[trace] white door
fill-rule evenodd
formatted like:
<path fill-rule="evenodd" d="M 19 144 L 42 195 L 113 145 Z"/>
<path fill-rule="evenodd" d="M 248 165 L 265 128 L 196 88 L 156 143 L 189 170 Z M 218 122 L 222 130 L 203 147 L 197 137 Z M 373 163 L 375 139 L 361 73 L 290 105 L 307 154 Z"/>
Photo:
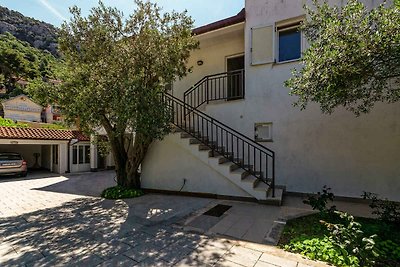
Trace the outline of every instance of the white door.
<path fill-rule="evenodd" d="M 78 144 L 72 146 L 72 163 L 71 172 L 83 172 L 90 171 L 90 144 Z"/>

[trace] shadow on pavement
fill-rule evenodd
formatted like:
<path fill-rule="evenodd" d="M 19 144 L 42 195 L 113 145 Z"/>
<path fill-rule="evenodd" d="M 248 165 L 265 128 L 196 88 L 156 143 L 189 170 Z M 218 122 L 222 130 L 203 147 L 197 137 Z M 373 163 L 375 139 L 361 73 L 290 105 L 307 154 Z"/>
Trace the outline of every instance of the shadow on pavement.
<path fill-rule="evenodd" d="M 36 266 L 75 265 L 96 266 L 100 264 L 107 266 L 123 265 L 132 266 L 136 264 L 143 266 L 169 266 L 183 259 L 187 265 L 202 266 L 206 260 L 202 255 L 206 255 L 208 260 L 222 256 L 232 245 L 228 244 L 224 247 L 213 247 L 208 254 L 203 253 L 212 240 L 203 236 L 184 232 L 174 226 L 176 222 L 208 204 L 210 200 L 192 198 L 155 195 L 146 195 L 140 198 L 123 201 L 119 200 L 115 201 L 98 198 L 79 198 L 57 207 L 33 212 L 14 217 L 0 218 L 0 266 Z"/>

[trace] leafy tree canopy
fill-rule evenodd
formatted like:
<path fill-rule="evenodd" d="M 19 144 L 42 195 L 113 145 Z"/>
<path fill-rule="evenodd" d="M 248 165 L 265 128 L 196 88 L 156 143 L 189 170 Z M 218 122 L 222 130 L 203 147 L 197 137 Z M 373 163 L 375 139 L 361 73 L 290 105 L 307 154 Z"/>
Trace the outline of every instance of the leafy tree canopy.
<path fill-rule="evenodd" d="M 38 83 L 34 94 L 47 98 L 48 103 L 57 103 L 61 108 L 67 120 L 72 121 L 78 119 L 80 127 L 89 130 L 101 127 L 105 129 L 115 161 L 118 185 L 129 187 L 140 187 L 140 181 L 137 171 L 152 141 L 163 137 L 169 130 L 170 111 L 160 97 L 166 90 L 166 85 L 178 78 L 185 76 L 188 71 L 186 64 L 192 50 L 199 45 L 192 35 L 193 20 L 183 12 L 162 13 L 160 8 L 154 3 L 136 0 L 137 9 L 126 19 L 118 9 L 106 7 L 101 1 L 98 7 L 92 9 L 88 17 L 83 17 L 79 8 L 75 7 L 70 9 L 73 17 L 69 23 L 64 23 L 60 29 L 59 49 L 65 61 L 65 72 L 61 79 L 63 82 L 54 88 Z M 135 141 L 131 140 L 134 135 Z"/>
<path fill-rule="evenodd" d="M 390 5 L 386 3 L 369 10 L 364 4 L 357 0 L 350 0 L 342 7 L 335 6 L 331 7 L 325 2 L 321 4 L 318 0 L 313 0 L 314 7 L 306 7 L 308 18 L 301 27 L 310 45 L 304 53 L 302 58 L 303 68 L 299 70 L 294 70 L 293 77 L 286 82 L 286 86 L 291 88 L 291 94 L 300 97 L 295 104 L 304 109 L 309 101 L 319 102 L 322 112 L 327 113 L 332 113 L 336 107 L 342 106 L 358 115 L 369 112 L 376 102 L 392 103 L 400 100 L 400 0 Z"/>
<path fill-rule="evenodd" d="M 6 87 L 9 93 L 18 87 L 18 81 L 22 80 L 26 81 L 37 78 L 44 79 L 51 79 L 55 78 L 54 69 L 59 65 L 59 61 L 51 54 L 35 48 L 31 46 L 26 42 L 21 41 L 17 39 L 9 33 L 0 34 L 0 87 Z M 20 92 L 22 91 L 16 90 L 16 91 Z"/>

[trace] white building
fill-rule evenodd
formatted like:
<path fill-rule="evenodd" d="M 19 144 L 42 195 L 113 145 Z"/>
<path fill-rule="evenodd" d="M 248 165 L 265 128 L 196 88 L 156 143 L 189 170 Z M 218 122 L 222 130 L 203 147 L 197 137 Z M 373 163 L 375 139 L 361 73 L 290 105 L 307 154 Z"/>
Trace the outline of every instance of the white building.
<path fill-rule="evenodd" d="M 363 191 L 369 191 L 400 202 L 400 103 L 388 104 L 377 103 L 374 109 L 369 114 L 358 117 L 342 108 L 329 115 L 322 114 L 317 104 L 310 104 L 304 112 L 292 105 L 296 98 L 289 96 L 289 89 L 284 87 L 284 82 L 291 77 L 291 69 L 300 67 L 299 59 L 306 46 L 303 35 L 298 29 L 299 23 L 305 18 L 304 0 L 246 0 L 245 9 L 236 16 L 195 29 L 196 37 L 200 42 L 200 49 L 191 54 L 188 66 L 193 66 L 193 72 L 173 85 L 173 95 L 182 102 L 168 97 L 175 110 L 175 124 L 183 129 L 183 133 L 174 133 L 153 144 L 142 166 L 142 186 L 148 189 L 164 191 L 173 191 L 253 198 L 260 200 L 272 200 L 272 179 L 275 178 L 275 192 L 278 199 L 283 187 L 290 193 L 307 193 L 320 191 L 323 185 L 331 187 L 337 196 L 359 198 Z M 370 1 L 371 5 L 380 1 Z"/>
<path fill-rule="evenodd" d="M 45 170 L 56 173 L 62 174 L 72 172 L 82 172 L 102 170 L 113 168 L 114 164 L 112 155 L 103 156 L 98 152 L 95 144 L 91 142 L 90 138 L 75 130 L 58 130 L 39 128 L 0 127 L 0 152 L 13 152 L 20 153 L 27 162 L 28 168 L 28 172 L 32 170 Z"/>
<path fill-rule="evenodd" d="M 41 115 L 43 107 L 38 104 L 34 102 L 28 97 L 22 94 L 3 101 L 2 103 L 4 115 L 4 118 L 13 120 L 14 121 L 24 121 L 37 122 L 41 122 Z"/>

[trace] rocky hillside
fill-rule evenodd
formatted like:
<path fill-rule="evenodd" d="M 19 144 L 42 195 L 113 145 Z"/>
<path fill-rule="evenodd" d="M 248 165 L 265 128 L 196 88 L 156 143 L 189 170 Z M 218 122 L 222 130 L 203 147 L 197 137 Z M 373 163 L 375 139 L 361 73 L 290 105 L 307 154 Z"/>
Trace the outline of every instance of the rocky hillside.
<path fill-rule="evenodd" d="M 8 32 L 15 36 L 19 40 L 28 42 L 30 44 L 34 47 L 42 50 L 46 50 L 52 53 L 53 55 L 58 56 L 57 49 L 57 29 L 53 25 L 33 19 L 33 18 L 26 17 L 20 13 L 0 6 L 0 33 Z"/>

